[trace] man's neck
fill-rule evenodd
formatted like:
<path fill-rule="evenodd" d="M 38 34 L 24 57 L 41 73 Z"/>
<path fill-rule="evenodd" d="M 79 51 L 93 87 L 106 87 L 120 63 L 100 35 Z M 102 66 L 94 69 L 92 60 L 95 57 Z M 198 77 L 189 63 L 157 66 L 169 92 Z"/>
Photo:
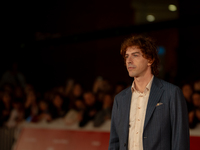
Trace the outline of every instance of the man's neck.
<path fill-rule="evenodd" d="M 153 74 L 149 74 L 151 75 L 140 77 L 134 77 L 134 82 L 136 90 L 141 91 L 139 92 L 144 92 L 145 89 L 148 83 L 149 83 L 153 76 Z"/>

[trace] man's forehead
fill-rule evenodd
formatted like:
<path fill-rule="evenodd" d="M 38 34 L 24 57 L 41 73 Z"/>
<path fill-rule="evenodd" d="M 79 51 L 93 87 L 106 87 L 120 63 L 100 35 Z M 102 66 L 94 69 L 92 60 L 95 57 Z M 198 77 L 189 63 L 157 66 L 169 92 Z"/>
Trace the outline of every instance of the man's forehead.
<path fill-rule="evenodd" d="M 139 46 L 129 46 L 131 47 L 127 47 L 126 51 L 126 55 L 128 53 L 138 52 L 141 53 L 141 50 Z"/>

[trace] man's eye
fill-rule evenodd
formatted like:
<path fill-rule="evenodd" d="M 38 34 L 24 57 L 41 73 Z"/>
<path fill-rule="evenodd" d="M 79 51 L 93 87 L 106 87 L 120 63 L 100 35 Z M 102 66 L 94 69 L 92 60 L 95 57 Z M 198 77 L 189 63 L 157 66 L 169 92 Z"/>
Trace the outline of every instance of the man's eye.
<path fill-rule="evenodd" d="M 134 57 L 137 57 L 139 55 L 134 55 Z"/>

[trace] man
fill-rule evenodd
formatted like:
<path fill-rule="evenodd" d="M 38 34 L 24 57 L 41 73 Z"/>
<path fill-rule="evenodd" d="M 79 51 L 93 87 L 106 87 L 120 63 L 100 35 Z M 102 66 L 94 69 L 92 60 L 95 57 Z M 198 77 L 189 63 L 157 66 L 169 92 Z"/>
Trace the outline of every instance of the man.
<path fill-rule="evenodd" d="M 158 69 L 159 59 L 157 53 L 157 49 L 153 41 L 148 38 L 140 36 L 133 36 L 126 40 L 125 40 L 121 47 L 121 53 L 124 58 L 128 72 L 130 77 L 135 77 L 131 87 L 130 87 L 117 94 L 114 101 L 112 114 L 109 146 L 109 150 L 180 150 L 189 150 L 189 137 L 188 116 L 186 104 L 185 100 L 181 91 L 178 87 L 155 77 L 158 73 Z"/>

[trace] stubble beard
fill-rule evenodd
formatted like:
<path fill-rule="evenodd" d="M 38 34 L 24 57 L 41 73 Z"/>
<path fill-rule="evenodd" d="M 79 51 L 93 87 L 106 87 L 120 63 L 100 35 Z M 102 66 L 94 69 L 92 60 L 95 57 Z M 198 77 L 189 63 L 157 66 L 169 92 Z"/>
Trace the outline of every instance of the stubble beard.
<path fill-rule="evenodd" d="M 129 71 L 129 76 L 134 78 L 135 77 L 139 76 L 138 75 L 138 73 L 136 71 L 132 72 L 134 71 Z"/>

